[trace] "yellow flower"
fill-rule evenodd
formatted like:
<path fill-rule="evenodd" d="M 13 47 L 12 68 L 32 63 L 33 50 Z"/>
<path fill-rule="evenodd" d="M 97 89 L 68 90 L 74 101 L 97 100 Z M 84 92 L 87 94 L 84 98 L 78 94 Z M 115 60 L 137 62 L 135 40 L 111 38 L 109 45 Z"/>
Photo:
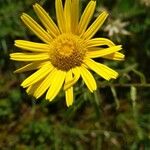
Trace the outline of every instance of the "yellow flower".
<path fill-rule="evenodd" d="M 73 101 L 73 86 L 78 80 L 81 77 L 91 92 L 95 91 L 97 87 L 95 80 L 89 70 L 91 70 L 95 72 L 106 80 L 115 79 L 117 78 L 118 74 L 117 72 L 102 64 L 94 61 L 93 58 L 101 57 L 106 59 L 119 60 L 124 60 L 124 55 L 118 51 L 122 50 L 121 45 L 116 45 L 111 41 L 105 38 L 92 38 L 95 34 L 103 24 L 108 15 L 107 12 L 104 12 L 98 16 L 96 20 L 88 27 L 94 12 L 96 4 L 96 2 L 92 0 L 89 2 L 83 13 L 80 18 L 79 11 L 79 4 L 80 0 L 65 0 L 64 8 L 61 0 L 55 0 L 56 14 L 57 22 L 57 26 L 51 18 L 39 4 L 35 4 L 33 7 L 35 12 L 39 18 L 42 23 L 44 27 L 41 26 L 31 18 L 31 17 L 24 13 L 21 18 L 25 25 L 40 39 L 41 39 L 42 43 L 37 43 L 24 40 L 16 40 L 14 45 L 20 48 L 25 51 L 18 53 L 14 53 L 10 54 L 11 59 L 17 61 L 29 62 L 28 64 L 19 69 L 14 72 L 19 73 L 34 70 L 36 71 L 33 74 L 23 81 L 21 85 L 22 86 L 27 89 L 27 93 L 32 95 L 37 98 L 41 97 L 46 92 L 46 100 L 52 101 L 56 96 L 59 92 L 62 87 L 65 92 L 66 98 L 66 102 L 67 106 L 72 105 Z"/>

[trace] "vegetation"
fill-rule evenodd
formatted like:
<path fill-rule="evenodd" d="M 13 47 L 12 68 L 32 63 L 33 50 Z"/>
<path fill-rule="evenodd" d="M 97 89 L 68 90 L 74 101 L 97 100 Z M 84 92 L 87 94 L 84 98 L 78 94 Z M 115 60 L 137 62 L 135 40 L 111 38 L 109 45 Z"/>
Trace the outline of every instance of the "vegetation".
<path fill-rule="evenodd" d="M 43 98 L 36 100 L 32 97 L 27 95 L 24 88 L 23 90 L 19 85 L 28 74 L 14 74 L 13 71 L 21 65 L 17 62 L 9 61 L 9 53 L 17 51 L 13 44 L 15 39 L 29 39 L 33 41 L 38 41 L 32 33 L 27 30 L 20 20 L 20 16 L 24 11 L 36 18 L 31 5 L 37 1 L 31 0 L 1 0 L 0 3 L 0 149 L 3 150 L 42 150 L 92 150 L 148 150 L 150 147 L 150 105 L 149 101 L 150 97 L 150 71 L 149 67 L 150 49 L 150 5 L 149 0 L 97 0 L 97 6 L 94 17 L 104 10 L 107 10 L 110 14 L 109 18 L 98 33 L 102 37 L 107 37 L 118 44 L 122 44 L 124 53 L 126 57 L 125 61 L 119 62 L 110 61 L 106 60 L 102 61 L 109 66 L 118 71 L 120 75 L 118 79 L 110 82 L 104 81 L 95 74 L 99 90 L 94 93 L 90 93 L 81 80 L 77 83 L 74 90 L 75 98 L 74 105 L 68 108 L 65 106 L 65 97 L 62 91 L 54 101 L 50 103 Z M 40 0 L 39 2 L 51 15 L 55 20 L 54 0 Z M 82 0 L 81 11 L 90 0 Z"/>

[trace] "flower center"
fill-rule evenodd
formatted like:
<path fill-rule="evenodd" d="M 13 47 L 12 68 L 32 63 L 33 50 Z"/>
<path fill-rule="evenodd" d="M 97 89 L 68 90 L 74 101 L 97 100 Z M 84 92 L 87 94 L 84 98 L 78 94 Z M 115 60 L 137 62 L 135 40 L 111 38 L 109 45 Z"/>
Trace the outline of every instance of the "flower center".
<path fill-rule="evenodd" d="M 63 34 L 59 36 L 52 42 L 52 47 L 53 47 L 50 53 L 50 60 L 53 66 L 60 70 L 67 71 L 74 67 L 79 66 L 82 64 L 86 51 L 86 49 L 83 44 L 82 40 L 77 36 L 70 34 Z"/>

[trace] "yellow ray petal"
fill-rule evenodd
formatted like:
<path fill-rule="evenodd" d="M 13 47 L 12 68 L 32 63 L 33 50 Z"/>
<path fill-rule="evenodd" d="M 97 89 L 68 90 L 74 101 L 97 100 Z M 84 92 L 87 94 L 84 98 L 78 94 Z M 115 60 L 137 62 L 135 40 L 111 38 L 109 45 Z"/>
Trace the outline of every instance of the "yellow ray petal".
<path fill-rule="evenodd" d="M 114 52 L 114 53 L 103 56 L 100 57 L 112 60 L 116 60 L 120 61 L 124 60 L 124 56 L 125 58 L 124 54 L 123 54 L 119 52 Z M 96 51 L 101 50 L 104 48 L 98 47 L 89 47 L 88 50 L 91 51 Z"/>
<path fill-rule="evenodd" d="M 68 107 L 72 105 L 73 103 L 73 98 L 74 100 L 73 95 L 73 87 L 71 87 L 65 91 L 66 99 L 66 104 Z"/>
<path fill-rule="evenodd" d="M 86 48 L 92 47 L 106 45 L 110 47 L 115 46 L 115 45 L 111 40 L 104 38 L 92 38 L 94 39 L 86 40 L 85 46 L 88 47 Z"/>
<path fill-rule="evenodd" d="M 43 41 L 46 43 L 50 43 L 52 41 L 52 37 L 49 35 L 51 34 L 49 34 L 35 21 L 28 15 L 24 13 L 23 14 L 21 17 L 22 20 L 27 27 L 33 32 Z"/>
<path fill-rule="evenodd" d="M 95 58 L 105 56 L 116 52 L 121 50 L 122 49 L 121 45 L 117 45 L 119 46 L 115 46 L 103 49 L 97 50 L 93 51 L 95 50 L 91 51 L 88 51 L 87 53 L 87 57 L 91 58 Z"/>
<path fill-rule="evenodd" d="M 112 60 L 116 60 L 120 61 L 124 60 L 125 56 L 125 55 L 119 52 L 116 52 L 108 55 L 106 55 L 102 57 L 108 59 Z"/>
<path fill-rule="evenodd" d="M 48 44 L 39 43 L 27 41 L 25 40 L 15 40 L 15 46 L 25 50 L 36 52 L 49 52 L 50 50 L 50 45 Z"/>
<path fill-rule="evenodd" d="M 72 69 L 72 71 L 74 75 L 72 79 L 72 80 L 69 81 L 64 84 L 64 90 L 66 90 L 72 86 L 79 80 L 80 76 L 80 71 L 76 68 L 78 67 L 76 67 Z"/>
<path fill-rule="evenodd" d="M 84 39 L 91 39 L 99 29 L 102 25 L 106 19 L 108 15 L 107 12 L 103 12 L 103 13 L 98 16 L 98 17 L 93 23 L 81 37 Z"/>
<path fill-rule="evenodd" d="M 76 34 L 78 31 L 77 30 L 79 19 L 79 10 L 80 12 L 79 7 L 79 0 L 72 0 L 71 7 L 71 27 L 72 25 L 71 29 L 72 27 L 72 32 Z"/>
<path fill-rule="evenodd" d="M 57 72 L 54 78 L 53 77 L 53 81 L 46 95 L 46 99 L 49 99 L 47 100 L 52 101 L 56 96 L 59 92 L 64 82 L 66 74 L 66 72 L 59 70 L 57 70 Z"/>
<path fill-rule="evenodd" d="M 85 31 L 93 15 L 95 9 L 96 3 L 96 1 L 93 1 L 91 0 L 85 9 L 81 17 L 78 28 L 79 35 L 82 35 Z"/>
<path fill-rule="evenodd" d="M 37 82 L 29 86 L 26 90 L 27 94 L 30 95 L 34 95 L 35 90 L 38 88 L 41 83 L 41 81 L 40 81 L 38 82 Z"/>
<path fill-rule="evenodd" d="M 63 0 L 55 0 L 55 8 L 56 6 L 55 10 L 56 8 L 56 12 L 57 22 L 60 30 L 63 34 L 66 30 L 65 29 L 65 26 L 64 19 L 65 21 L 63 8 L 62 1 Z"/>
<path fill-rule="evenodd" d="M 97 63 L 91 59 L 86 58 L 84 63 L 92 70 L 102 77 L 107 80 L 110 80 L 112 78 L 117 78 L 118 74 L 117 72 L 113 70 L 106 66 L 99 63 Z"/>
<path fill-rule="evenodd" d="M 11 60 L 20 61 L 38 61 L 45 60 L 49 59 L 49 55 L 47 53 L 43 53 L 39 54 L 38 52 L 38 54 L 28 53 L 12 53 L 11 55 L 10 53 L 10 58 Z"/>
<path fill-rule="evenodd" d="M 81 73 L 81 75 L 83 79 L 83 80 L 91 92 L 95 91 L 97 88 L 97 86 L 94 78 L 90 72 L 84 67 L 82 66 L 83 67 L 78 67 Z"/>
<path fill-rule="evenodd" d="M 50 63 L 46 63 L 48 64 L 43 65 L 39 70 L 34 73 L 22 82 L 21 86 L 23 86 L 25 88 L 39 81 L 43 78 L 50 72 L 52 72 L 50 71 L 54 68 L 53 67 Z"/>
<path fill-rule="evenodd" d="M 73 86 L 71 86 L 71 87 L 66 90 L 65 89 L 66 100 L 66 104 L 68 107 L 72 105 L 73 101 Z M 71 70 L 67 72 L 66 75 L 65 83 L 67 83 L 72 80 L 73 80 L 72 71 Z"/>
<path fill-rule="evenodd" d="M 100 63 L 96 63 L 98 66 L 100 68 L 110 76 L 110 78 L 116 79 L 118 77 L 118 73 L 112 69 L 108 67 L 107 66 Z"/>
<path fill-rule="evenodd" d="M 52 37 L 55 37 L 59 35 L 60 33 L 59 29 L 58 28 L 54 22 L 48 14 L 39 4 L 34 4 L 36 5 L 33 5 L 34 10 L 41 21 L 48 31 Z"/>
<path fill-rule="evenodd" d="M 56 69 L 53 69 L 49 74 L 48 76 L 47 74 L 47 76 L 41 83 L 37 88 L 34 93 L 34 96 L 37 98 L 41 97 L 46 91 L 50 86 L 52 81 L 54 82 L 54 80 L 53 79 L 56 74 Z"/>
<path fill-rule="evenodd" d="M 43 66 L 43 65 L 47 63 L 48 62 L 32 62 L 34 63 L 30 63 L 20 68 L 13 72 L 16 73 L 20 73 L 29 71 L 34 70 L 36 70 Z"/>
<path fill-rule="evenodd" d="M 65 24 L 66 28 L 66 32 L 71 32 L 71 0 L 67 0 L 65 1 L 64 12 Z"/>

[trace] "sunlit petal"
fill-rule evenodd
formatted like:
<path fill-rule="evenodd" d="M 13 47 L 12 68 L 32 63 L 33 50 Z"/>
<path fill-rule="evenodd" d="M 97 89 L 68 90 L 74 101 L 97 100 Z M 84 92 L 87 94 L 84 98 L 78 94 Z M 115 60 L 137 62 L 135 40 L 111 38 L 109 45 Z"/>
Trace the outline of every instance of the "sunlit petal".
<path fill-rule="evenodd" d="M 50 43 L 52 39 L 52 38 L 41 26 L 28 15 L 24 13 L 23 14 L 21 17 L 22 20 L 27 27 L 33 32 L 43 41 L 46 43 Z"/>
<path fill-rule="evenodd" d="M 40 68 L 45 64 L 49 62 L 42 62 L 38 61 L 40 62 L 33 62 L 26 65 L 20 68 L 13 72 L 16 73 L 21 73 L 29 71 L 36 70 Z"/>
<path fill-rule="evenodd" d="M 66 104 L 68 107 L 72 105 L 73 101 L 73 86 L 71 86 L 71 87 L 66 90 L 65 89 L 66 100 Z M 69 83 L 68 82 L 73 80 L 72 70 L 71 72 L 71 70 L 67 72 L 66 75 L 65 83 Z"/>
<path fill-rule="evenodd" d="M 79 16 L 79 1 L 81 0 L 72 0 L 71 7 L 71 25 L 72 33 L 76 33 L 74 34 L 78 33 L 77 28 L 78 28 Z"/>
<path fill-rule="evenodd" d="M 50 101 L 52 101 L 56 96 L 59 92 L 64 82 L 66 74 L 66 72 L 59 70 L 57 70 L 57 72 L 53 79 L 54 83 L 53 81 L 46 95 L 46 99 Z"/>
<path fill-rule="evenodd" d="M 12 53 L 11 55 L 10 53 L 10 58 L 11 60 L 20 61 L 38 61 L 45 60 L 49 59 L 49 55 L 46 53 L 39 54 L 38 52 L 38 54 L 34 53 L 36 54 L 30 53 Z"/>
<path fill-rule="evenodd" d="M 118 75 L 118 73 L 106 66 L 102 64 L 98 63 L 97 63 L 91 59 L 86 59 L 84 63 L 92 70 L 102 77 L 107 80 L 111 80 L 109 79 L 114 78 L 116 79 Z"/>
<path fill-rule="evenodd" d="M 64 11 L 64 15 L 66 28 L 66 32 L 71 32 L 71 0 L 66 0 L 68 1 L 65 1 Z"/>
<path fill-rule="evenodd" d="M 80 70 L 82 78 L 83 78 L 83 80 L 91 92 L 95 91 L 97 88 L 96 82 L 94 78 L 90 72 L 84 67 L 78 67 L 79 71 Z"/>
<path fill-rule="evenodd" d="M 54 22 L 48 14 L 39 4 L 36 4 L 33 6 L 34 10 L 38 16 L 40 20 L 41 20 L 43 24 L 51 35 L 53 36 L 51 37 L 55 37 L 59 35 L 60 33 L 59 29 L 58 28 Z"/>
<path fill-rule="evenodd" d="M 107 45 L 109 47 L 115 46 L 115 45 L 111 40 L 104 38 L 92 38 L 94 39 L 87 40 L 85 43 L 85 44 L 87 48 L 91 47 L 102 46 Z"/>
<path fill-rule="evenodd" d="M 93 51 L 95 50 L 91 51 L 88 51 L 87 53 L 87 57 L 94 58 L 105 56 L 119 51 L 122 49 L 121 45 L 117 46 L 115 46 L 103 49 L 97 50 Z"/>
<path fill-rule="evenodd" d="M 84 39 L 91 39 L 99 29 L 102 25 L 106 19 L 108 15 L 107 12 L 103 12 L 103 13 L 99 15 L 99 16 L 93 23 L 86 31 L 84 34 L 83 33 L 81 37 Z"/>
<path fill-rule="evenodd" d="M 49 44 L 39 43 L 32 42 L 23 40 L 15 40 L 15 44 L 14 45 L 19 48 L 29 51 L 36 52 L 49 52 L 50 50 L 50 45 Z"/>
<path fill-rule="evenodd" d="M 37 98 L 41 97 L 46 91 L 50 86 L 54 80 L 53 80 L 56 74 L 56 69 L 55 69 L 51 70 L 51 71 L 47 76 L 41 83 L 37 88 L 34 93 L 34 96 Z"/>
<path fill-rule="evenodd" d="M 52 72 L 50 71 L 54 68 L 53 67 L 50 63 L 46 63 L 48 64 L 43 65 L 39 70 L 34 73 L 22 82 L 21 86 L 25 87 L 24 88 L 29 86 L 30 85 L 31 85 L 37 82 L 43 78 L 50 72 Z"/>
<path fill-rule="evenodd" d="M 55 0 L 56 13 L 57 21 L 59 28 L 62 33 L 66 31 L 65 24 L 64 20 L 65 20 L 63 8 L 62 1 L 60 0 Z"/>
<path fill-rule="evenodd" d="M 90 1 L 86 8 L 85 9 L 81 17 L 78 28 L 78 34 L 81 35 L 84 33 L 93 15 L 95 9 L 96 3 L 96 1 Z"/>

